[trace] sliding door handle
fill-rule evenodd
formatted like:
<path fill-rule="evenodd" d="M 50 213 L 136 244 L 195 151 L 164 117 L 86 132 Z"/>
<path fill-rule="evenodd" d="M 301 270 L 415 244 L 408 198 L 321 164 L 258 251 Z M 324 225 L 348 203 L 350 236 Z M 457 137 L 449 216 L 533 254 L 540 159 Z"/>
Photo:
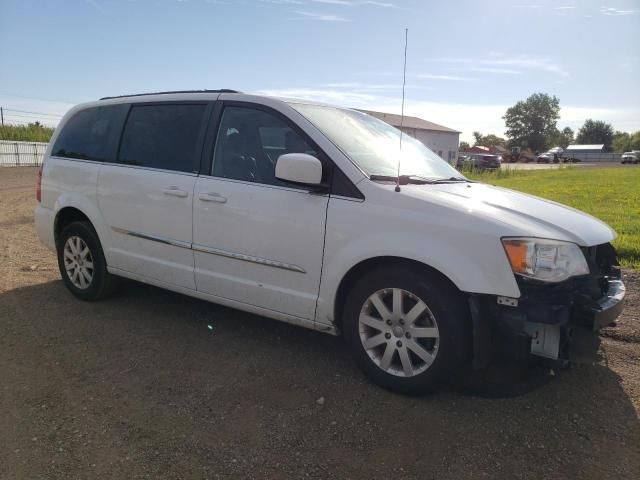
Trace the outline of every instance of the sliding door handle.
<path fill-rule="evenodd" d="M 188 192 L 180 189 L 176 186 L 171 186 L 163 190 L 164 195 L 172 196 L 181 198 L 185 198 L 188 197 Z"/>
<path fill-rule="evenodd" d="M 221 203 L 225 203 L 227 202 L 227 198 L 219 194 L 214 192 L 209 192 L 211 193 L 200 193 L 198 198 L 202 201 L 209 202 Z"/>

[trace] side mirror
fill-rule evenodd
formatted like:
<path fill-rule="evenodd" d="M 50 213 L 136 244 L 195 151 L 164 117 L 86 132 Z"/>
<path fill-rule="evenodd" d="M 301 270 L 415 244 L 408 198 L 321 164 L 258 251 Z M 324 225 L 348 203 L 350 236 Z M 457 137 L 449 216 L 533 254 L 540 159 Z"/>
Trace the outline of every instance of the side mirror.
<path fill-rule="evenodd" d="M 282 154 L 277 160 L 275 170 L 275 176 L 279 179 L 291 183 L 316 189 L 324 187 L 322 183 L 322 163 L 316 157 L 302 153 Z"/>

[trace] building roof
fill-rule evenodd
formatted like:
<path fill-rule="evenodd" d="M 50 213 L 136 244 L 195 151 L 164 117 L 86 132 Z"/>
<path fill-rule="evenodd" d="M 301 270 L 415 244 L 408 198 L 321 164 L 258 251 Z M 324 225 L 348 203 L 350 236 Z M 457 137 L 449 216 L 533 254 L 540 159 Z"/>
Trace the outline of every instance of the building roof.
<path fill-rule="evenodd" d="M 584 144 L 586 145 L 570 145 L 564 150 L 570 151 L 583 150 L 587 150 L 602 151 L 604 148 L 604 144 L 594 144 L 590 145 Z"/>
<path fill-rule="evenodd" d="M 488 147 L 486 146 L 475 146 L 464 149 L 464 153 L 475 153 L 495 155 L 501 155 L 505 154 L 509 151 L 501 146 L 493 145 Z"/>
<path fill-rule="evenodd" d="M 405 115 L 402 124 L 403 128 L 409 128 L 419 130 L 436 131 L 440 132 L 461 133 L 461 132 L 420 118 Z M 401 125 L 401 115 L 367 110 L 358 110 L 375 117 L 395 127 L 399 128 Z"/>

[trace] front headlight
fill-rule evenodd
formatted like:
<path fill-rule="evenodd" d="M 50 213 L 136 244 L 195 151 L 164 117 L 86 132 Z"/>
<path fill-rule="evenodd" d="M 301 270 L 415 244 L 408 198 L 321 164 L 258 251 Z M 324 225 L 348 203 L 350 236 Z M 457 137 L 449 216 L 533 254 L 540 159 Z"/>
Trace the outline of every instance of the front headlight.
<path fill-rule="evenodd" d="M 574 276 L 589 274 L 589 268 L 581 249 L 574 243 L 552 240 L 529 238 L 504 238 L 502 242 L 514 273 L 526 277 L 547 282 L 560 282 Z"/>

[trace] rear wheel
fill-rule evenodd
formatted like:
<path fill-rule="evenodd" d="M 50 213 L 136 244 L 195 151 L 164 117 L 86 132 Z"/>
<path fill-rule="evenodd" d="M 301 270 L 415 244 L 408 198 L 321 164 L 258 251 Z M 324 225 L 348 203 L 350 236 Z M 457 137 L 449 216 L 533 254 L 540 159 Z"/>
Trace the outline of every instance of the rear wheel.
<path fill-rule="evenodd" d="M 108 273 L 101 245 L 97 235 L 89 222 L 73 222 L 62 229 L 57 242 L 58 265 L 63 280 L 67 288 L 77 297 L 83 300 L 93 301 L 107 297 L 114 291 L 117 285 L 117 278 Z"/>
<path fill-rule="evenodd" d="M 356 283 L 349 295 L 345 308 L 343 322 L 346 339 L 359 366 L 373 381 L 386 388 L 405 393 L 421 393 L 433 390 L 442 379 L 457 372 L 470 352 L 470 326 L 468 310 L 461 294 L 445 280 L 430 272 L 398 267 L 375 270 L 367 274 Z"/>

